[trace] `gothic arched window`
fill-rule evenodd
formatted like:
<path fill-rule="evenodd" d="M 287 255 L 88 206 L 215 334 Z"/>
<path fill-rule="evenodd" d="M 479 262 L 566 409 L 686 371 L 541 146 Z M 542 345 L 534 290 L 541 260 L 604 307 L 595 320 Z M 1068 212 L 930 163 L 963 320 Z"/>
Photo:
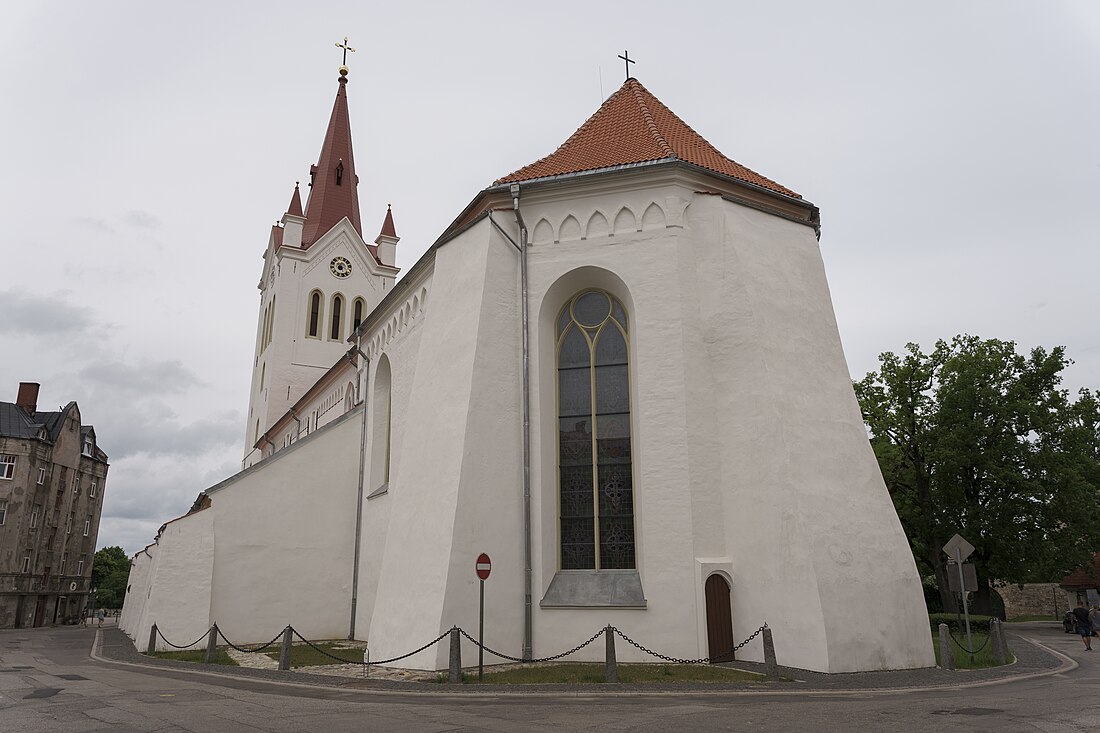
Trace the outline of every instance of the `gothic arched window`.
<path fill-rule="evenodd" d="M 365 301 L 361 298 L 355 298 L 353 305 L 353 330 L 357 330 L 362 322 L 365 308 Z"/>
<path fill-rule="evenodd" d="M 318 337 L 321 318 L 322 298 L 321 292 L 316 290 L 311 293 L 309 303 L 309 318 L 308 322 L 307 335 L 311 337 Z"/>
<path fill-rule="evenodd" d="M 632 478 L 628 348 L 629 333 L 625 310 L 619 301 L 605 291 L 589 290 L 576 294 L 560 312 L 556 322 L 559 431 L 559 490 L 561 569 L 635 569 L 634 523 Z"/>
<path fill-rule="evenodd" d="M 332 298 L 330 338 L 338 341 L 341 337 L 341 324 L 343 297 L 337 294 Z"/>

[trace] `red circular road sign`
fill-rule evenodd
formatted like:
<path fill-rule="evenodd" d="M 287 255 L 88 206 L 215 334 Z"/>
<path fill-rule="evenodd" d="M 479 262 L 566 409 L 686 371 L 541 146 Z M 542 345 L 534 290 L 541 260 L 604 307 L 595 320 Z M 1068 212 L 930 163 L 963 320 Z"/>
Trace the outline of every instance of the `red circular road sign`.
<path fill-rule="evenodd" d="M 481 553 L 478 557 L 475 565 L 477 576 L 484 581 L 489 577 L 491 570 L 491 562 L 489 556 L 485 553 Z"/>

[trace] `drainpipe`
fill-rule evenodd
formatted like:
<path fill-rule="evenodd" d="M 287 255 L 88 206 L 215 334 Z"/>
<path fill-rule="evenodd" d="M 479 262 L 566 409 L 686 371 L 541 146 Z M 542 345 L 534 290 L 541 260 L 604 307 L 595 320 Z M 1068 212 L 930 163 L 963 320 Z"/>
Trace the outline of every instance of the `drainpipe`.
<path fill-rule="evenodd" d="M 357 502 L 351 600 L 351 609 L 348 640 L 354 640 L 357 610 L 362 524 L 362 516 L 364 496 L 365 454 L 365 442 L 367 427 L 367 406 L 365 401 L 366 387 L 365 381 L 369 379 L 369 359 L 361 349 L 362 334 L 357 330 L 355 351 L 360 359 L 358 366 L 358 376 L 356 384 L 357 401 L 362 406 L 361 435 L 359 446 L 359 458 L 357 492 Z"/>
<path fill-rule="evenodd" d="M 511 184 L 510 189 L 513 199 L 513 208 L 517 224 L 519 228 L 521 277 L 522 363 L 522 393 L 523 411 L 522 416 L 523 496 L 524 566 L 524 636 L 522 650 L 522 659 L 529 660 L 533 658 L 532 576 L 531 506 L 530 457 L 530 409 L 529 340 L 527 230 L 520 209 L 520 184 Z"/>
<path fill-rule="evenodd" d="M 292 418 L 296 423 L 296 427 L 295 442 L 299 441 L 301 437 L 301 427 L 300 420 L 296 414 L 296 412 L 293 407 L 290 410 Z"/>

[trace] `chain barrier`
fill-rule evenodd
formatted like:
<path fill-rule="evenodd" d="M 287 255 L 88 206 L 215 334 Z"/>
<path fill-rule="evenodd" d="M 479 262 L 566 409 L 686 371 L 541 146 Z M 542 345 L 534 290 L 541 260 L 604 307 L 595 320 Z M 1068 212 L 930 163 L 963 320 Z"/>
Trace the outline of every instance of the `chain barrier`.
<path fill-rule="evenodd" d="M 383 660 L 373 660 L 368 662 L 353 660 L 348 660 L 334 655 L 318 647 L 310 641 L 306 639 L 291 627 L 292 633 L 313 650 L 327 657 L 345 664 L 357 664 L 365 666 L 371 666 L 385 664 L 401 660 L 414 655 L 432 646 L 450 634 L 451 630 L 447 630 L 430 642 L 415 650 L 403 655 Z"/>
<path fill-rule="evenodd" d="M 209 630 L 206 632 L 195 641 L 190 644 L 182 646 L 176 645 L 169 641 L 161 632 L 160 628 L 156 626 L 156 631 L 161 640 L 164 641 L 167 645 L 177 649 L 186 650 L 202 642 L 208 636 Z"/>
<path fill-rule="evenodd" d="M 471 642 L 485 651 L 493 655 L 509 661 L 524 663 L 538 663 L 552 661 L 559 659 L 574 653 L 594 642 L 598 637 L 604 633 L 605 629 L 601 629 L 588 639 L 580 644 L 569 650 L 550 657 L 526 659 L 510 656 L 494 650 L 480 643 L 458 626 L 459 633 Z"/>
<path fill-rule="evenodd" d="M 219 627 L 217 630 L 218 635 L 225 641 L 228 646 L 239 652 L 246 653 L 258 653 L 274 645 L 280 638 L 283 634 L 282 630 L 269 642 L 261 646 L 251 649 L 238 646 L 231 642 L 222 632 Z"/>
<path fill-rule="evenodd" d="M 712 657 L 707 657 L 693 659 L 677 658 L 662 654 L 647 648 L 632 639 L 617 628 L 612 627 L 615 633 L 628 643 L 645 653 L 665 661 L 680 664 L 710 664 Z M 732 654 L 744 647 L 759 635 L 769 626 L 765 623 L 743 641 L 724 653 L 717 655 L 712 658 L 717 660 Z"/>
<path fill-rule="evenodd" d="M 992 637 L 992 632 L 990 631 L 987 636 L 984 643 L 976 649 L 972 650 L 969 649 L 956 639 L 949 629 L 949 635 L 952 641 L 963 651 L 972 655 L 981 652 L 989 643 Z"/>

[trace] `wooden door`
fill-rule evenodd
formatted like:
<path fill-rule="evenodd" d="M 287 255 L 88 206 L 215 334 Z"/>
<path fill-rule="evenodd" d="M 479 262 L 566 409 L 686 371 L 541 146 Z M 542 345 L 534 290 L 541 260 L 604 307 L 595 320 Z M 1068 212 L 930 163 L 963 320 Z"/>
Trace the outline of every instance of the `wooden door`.
<path fill-rule="evenodd" d="M 38 596 L 33 623 L 33 627 L 40 627 L 44 625 L 45 614 L 47 603 L 47 598 L 44 596 Z"/>
<path fill-rule="evenodd" d="M 717 574 L 709 576 L 705 585 L 706 612 L 708 641 L 708 652 L 711 662 L 733 661 L 734 655 L 732 650 L 734 645 L 729 585 L 723 576 Z"/>

